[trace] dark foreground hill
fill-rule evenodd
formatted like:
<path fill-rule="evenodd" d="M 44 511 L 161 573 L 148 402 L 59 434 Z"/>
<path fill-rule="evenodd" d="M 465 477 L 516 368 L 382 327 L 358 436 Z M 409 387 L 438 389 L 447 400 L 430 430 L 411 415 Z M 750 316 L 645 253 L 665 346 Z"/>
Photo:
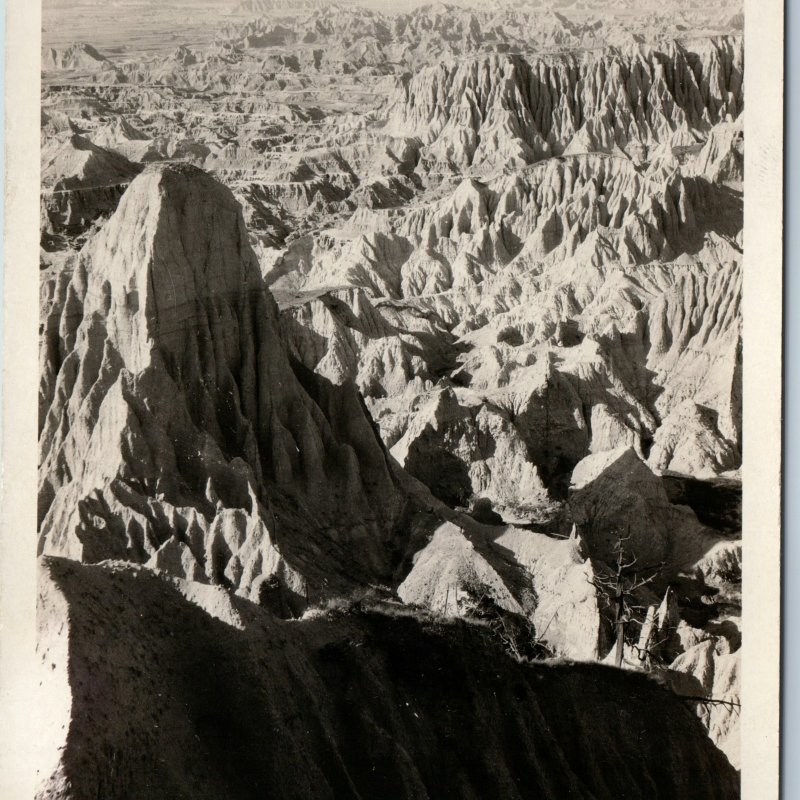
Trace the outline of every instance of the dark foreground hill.
<path fill-rule="evenodd" d="M 594 665 L 520 664 L 505 656 L 476 627 L 373 612 L 314 614 L 288 622 L 219 588 L 175 579 L 171 582 L 141 567 L 116 562 L 90 566 L 54 558 L 42 560 L 41 643 L 42 681 L 47 697 L 53 774 L 45 778 L 39 797 L 75 800 L 130 798 L 236 798 L 500 798 L 738 798 L 738 775 L 710 741 L 696 716 L 676 697 L 643 676 Z"/>

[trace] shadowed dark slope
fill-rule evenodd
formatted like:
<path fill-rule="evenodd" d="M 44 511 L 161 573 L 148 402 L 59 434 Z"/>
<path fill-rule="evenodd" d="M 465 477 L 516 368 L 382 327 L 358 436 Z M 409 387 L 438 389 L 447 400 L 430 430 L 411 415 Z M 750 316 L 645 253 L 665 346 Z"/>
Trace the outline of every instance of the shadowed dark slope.
<path fill-rule="evenodd" d="M 188 584 L 171 584 L 139 567 L 83 564 L 47 558 L 42 620 L 50 620 L 49 609 L 66 599 L 69 609 L 68 644 L 72 710 L 61 768 L 39 797 L 81 800 L 92 798 L 321 798 L 627 798 L 738 798 L 738 776 L 707 738 L 697 718 L 670 693 L 643 677 L 592 665 L 521 665 L 500 654 L 473 626 L 434 624 L 376 613 L 335 614 L 299 622 L 281 622 L 251 604 L 204 586 L 203 600 L 187 601 Z M 41 643 L 49 680 L 56 681 L 68 665 L 50 661 L 61 620 L 57 612 Z"/>

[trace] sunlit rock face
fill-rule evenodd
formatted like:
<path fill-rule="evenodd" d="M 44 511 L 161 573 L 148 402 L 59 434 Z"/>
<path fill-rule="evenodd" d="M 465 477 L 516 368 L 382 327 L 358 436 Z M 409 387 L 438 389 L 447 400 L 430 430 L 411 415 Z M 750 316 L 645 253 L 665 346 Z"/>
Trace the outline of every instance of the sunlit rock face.
<path fill-rule="evenodd" d="M 194 167 L 151 167 L 130 186 L 113 218 L 80 254 L 69 282 L 61 281 L 50 303 L 42 349 L 40 510 L 42 551 L 92 561 L 115 557 L 172 566 L 190 577 L 204 576 L 257 596 L 258 582 L 277 573 L 297 591 L 304 590 L 304 560 L 315 575 L 338 548 L 355 548 L 341 574 L 368 568 L 380 574 L 389 570 L 386 548 L 404 504 L 393 483 L 386 454 L 367 417 L 352 384 L 336 385 L 290 363 L 279 329 L 277 309 L 262 280 L 242 222 L 240 208 L 228 190 Z M 312 559 L 316 539 L 324 543 L 325 550 Z M 288 555 L 296 536 L 297 559 Z"/>
<path fill-rule="evenodd" d="M 465 168 L 512 164 L 516 166 L 547 157 L 597 151 L 623 154 L 637 161 L 645 161 L 648 149 L 660 144 L 690 145 L 700 141 L 712 124 L 736 119 L 741 111 L 743 48 L 739 37 L 726 37 L 683 46 L 673 42 L 666 46 L 622 48 L 599 56 L 582 54 L 528 59 L 518 56 L 499 55 L 430 67 L 414 75 L 400 91 L 393 121 L 397 134 L 419 137 L 423 143 L 422 157 L 433 164 L 459 171 Z"/>
<path fill-rule="evenodd" d="M 92 6 L 94 40 L 62 1 L 45 6 L 42 129 L 39 542 L 48 701 L 59 726 L 48 733 L 45 797 L 148 795 L 131 764 L 164 753 L 158 797 L 202 773 L 209 794 L 245 796 L 268 785 L 282 796 L 515 796 L 521 784 L 548 796 L 620 796 L 604 775 L 625 775 L 624 792 L 708 798 L 737 797 L 741 589 L 743 56 L 742 15 L 722 2 L 641 9 L 635 4 L 451 6 L 250 0 L 194 10 L 187 28 L 185 7 Z M 592 728 L 640 730 L 639 706 L 657 712 L 658 734 L 687 748 L 678 761 L 586 762 L 598 746 Z M 441 767 L 470 725 L 494 732 L 485 752 L 493 775 L 444 780 Z M 73 666 L 95 664 L 99 652 L 112 654 L 107 695 L 129 710 L 134 739 L 103 714 Z M 430 687 L 476 698 L 457 719 L 414 704 Z M 564 762 L 554 778 L 537 750 L 543 723 L 563 752 L 581 743 L 581 764 Z M 286 720 L 291 750 L 263 747 L 264 708 Z M 520 712 L 511 729 L 483 686 L 492 674 Z M 621 648 L 616 648 L 616 575 L 619 569 L 630 608 Z M 181 671 L 211 654 L 243 677 L 241 683 L 204 666 L 187 684 Z M 385 755 L 376 767 L 341 743 L 359 739 Z M 203 702 L 164 707 L 165 689 L 191 697 L 199 684 Z M 163 712 L 169 717 L 170 741 L 147 726 Z M 234 726 L 230 750 L 208 734 Z M 725 700 L 712 708 L 668 693 Z M 185 767 L 196 741 L 211 754 Z M 550 670 L 549 692 L 527 691 Z M 129 694 L 113 670 L 137 677 Z M 542 656 L 568 662 L 538 672 Z M 609 692 L 631 700 L 623 709 L 607 702 Z"/>

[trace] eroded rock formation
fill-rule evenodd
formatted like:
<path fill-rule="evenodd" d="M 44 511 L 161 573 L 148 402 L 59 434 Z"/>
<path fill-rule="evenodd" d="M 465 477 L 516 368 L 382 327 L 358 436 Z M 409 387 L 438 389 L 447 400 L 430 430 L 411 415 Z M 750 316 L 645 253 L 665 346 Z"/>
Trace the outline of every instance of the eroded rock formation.
<path fill-rule="evenodd" d="M 290 362 L 280 335 L 277 308 L 264 286 L 243 225 L 240 209 L 229 191 L 194 167 L 151 167 L 131 185 L 115 215 L 79 255 L 69 282 L 61 278 L 51 300 L 42 349 L 40 510 L 42 551 L 88 561 L 110 558 L 185 564 L 187 577 L 203 574 L 257 598 L 260 582 L 277 574 L 298 595 L 307 596 L 306 576 L 339 580 L 365 569 L 377 575 L 391 571 L 387 553 L 406 500 L 395 489 L 389 461 L 351 383 L 335 385 Z"/>
<path fill-rule="evenodd" d="M 51 729 L 43 797 L 248 795 L 265 787 L 293 796 L 430 796 L 515 795 L 521 783 L 549 796 L 737 797 L 741 594 L 741 321 L 743 126 L 741 17 L 719 7 L 642 10 L 627 2 L 597 15 L 508 3 L 496 9 L 431 6 L 376 10 L 363 1 L 335 8 L 257 0 L 197 21 L 191 34 L 152 37 L 151 22 L 172 31 L 184 24 L 174 9 L 129 19 L 125 42 L 112 31 L 90 46 L 48 24 L 44 61 L 40 393 L 40 531 L 44 660 L 55 718 L 69 721 L 67 737 Z M 621 582 L 633 612 L 617 649 L 613 575 L 630 561 Z M 447 755 L 460 734 L 474 743 L 489 730 L 490 741 L 469 769 Z M 436 706 L 444 681 L 456 699 L 457 719 Z M 125 731 L 102 712 L 107 700 L 128 710 Z M 648 672 L 681 700 L 642 676 L 579 662 L 617 662 L 629 672 Z M 252 748 L 267 729 L 290 748 Z M 648 726 L 646 754 L 627 734 L 639 724 Z M 562 756 L 538 745 L 545 728 Z M 693 710 L 727 761 L 699 733 Z M 207 660 L 244 670 L 241 682 Z M 526 663 L 548 657 L 571 660 L 558 666 Z M 164 753 L 149 778 L 137 769 Z M 104 689 L 89 692 L 90 666 Z M 597 755 L 611 734 L 619 749 Z M 373 695 L 356 703 L 348 685 Z M 512 704 L 513 723 L 497 710 Z"/>
<path fill-rule="evenodd" d="M 641 676 L 626 675 L 598 665 L 521 665 L 505 657 L 498 662 L 496 648 L 475 629 L 457 625 L 438 626 L 403 615 L 375 612 L 285 623 L 235 597 L 228 612 L 210 598 L 191 597 L 182 581 L 168 582 L 128 564 L 81 565 L 53 558 L 43 564 L 42 678 L 55 699 L 60 685 L 72 683 L 72 705 L 47 720 L 54 751 L 61 746 L 53 775 L 47 775 L 39 797 L 220 797 L 256 798 L 273 791 L 292 798 L 493 796 L 524 797 L 533 791 L 552 796 L 615 798 L 637 786 L 657 786 L 656 796 L 724 800 L 738 795 L 738 776 L 704 734 L 701 723 L 667 691 Z M 130 659 L 129 642 L 139 642 L 135 662 Z M 69 676 L 58 654 L 69 651 Z M 643 735 L 653 746 L 644 754 L 639 741 Z M 62 606 L 70 607 L 70 623 L 63 624 Z M 665 749 L 675 756 L 675 764 L 662 758 Z M 58 726 L 69 721 L 70 738 Z"/>

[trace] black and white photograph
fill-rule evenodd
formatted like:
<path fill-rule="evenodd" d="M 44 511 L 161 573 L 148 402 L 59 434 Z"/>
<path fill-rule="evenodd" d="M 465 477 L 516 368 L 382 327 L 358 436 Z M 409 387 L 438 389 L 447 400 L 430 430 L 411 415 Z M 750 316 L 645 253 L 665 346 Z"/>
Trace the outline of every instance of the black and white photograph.
<path fill-rule="evenodd" d="M 23 270 L 37 280 L 38 364 L 24 367 L 39 391 L 26 405 L 38 418 L 34 525 L 20 525 L 36 569 L 36 800 L 726 800 L 778 797 L 742 791 L 748 711 L 771 712 L 743 691 L 743 651 L 765 628 L 749 617 L 748 540 L 778 549 L 777 515 L 742 517 L 750 443 L 744 387 L 763 397 L 762 419 L 778 425 L 780 386 L 748 376 L 760 357 L 749 343 L 745 273 L 781 289 L 767 247 L 745 233 L 745 204 L 770 198 L 770 183 L 744 182 L 751 94 L 745 97 L 745 44 L 752 12 L 738 0 L 508 0 L 429 3 L 415 0 L 43 0 L 37 97 L 37 246 Z M 767 293 L 755 314 L 771 315 Z M 776 665 L 777 648 L 758 657 Z"/>

